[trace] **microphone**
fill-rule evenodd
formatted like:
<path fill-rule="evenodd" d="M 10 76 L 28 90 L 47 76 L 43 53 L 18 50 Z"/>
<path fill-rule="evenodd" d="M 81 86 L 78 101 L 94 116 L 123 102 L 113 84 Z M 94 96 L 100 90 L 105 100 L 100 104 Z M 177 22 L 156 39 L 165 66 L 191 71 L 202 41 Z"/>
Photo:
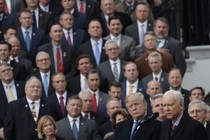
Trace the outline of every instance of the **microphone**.
<path fill-rule="evenodd" d="M 148 116 L 147 116 L 140 121 L 139 124 L 139 125 L 151 120 L 156 118 L 160 115 L 158 114 L 160 113 L 156 112 L 152 114 Z"/>

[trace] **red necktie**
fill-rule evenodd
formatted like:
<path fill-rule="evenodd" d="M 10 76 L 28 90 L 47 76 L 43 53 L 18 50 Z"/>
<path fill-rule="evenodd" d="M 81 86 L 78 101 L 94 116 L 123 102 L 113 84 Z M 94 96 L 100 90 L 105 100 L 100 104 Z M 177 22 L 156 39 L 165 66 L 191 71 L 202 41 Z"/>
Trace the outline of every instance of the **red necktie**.
<path fill-rule="evenodd" d="M 63 116 L 64 116 L 65 110 L 64 102 L 63 101 L 64 97 L 62 96 L 60 96 L 59 100 L 60 98 L 60 108 Z"/>
<path fill-rule="evenodd" d="M 97 108 L 96 95 L 94 92 L 93 94 L 92 107 L 93 111 L 96 112 L 97 112 Z"/>
<path fill-rule="evenodd" d="M 68 30 L 67 35 L 67 41 L 69 46 L 72 46 L 72 40 L 71 42 L 70 32 Z"/>
<path fill-rule="evenodd" d="M 6 1 L 5 2 L 4 7 L 4 11 L 5 13 L 9 13 L 9 11 Z"/>
<path fill-rule="evenodd" d="M 80 13 L 84 13 L 84 11 L 83 0 L 80 0 Z"/>
<path fill-rule="evenodd" d="M 56 51 L 57 65 L 57 72 L 63 72 L 63 68 L 62 63 L 60 51 L 58 47 L 57 46 Z"/>

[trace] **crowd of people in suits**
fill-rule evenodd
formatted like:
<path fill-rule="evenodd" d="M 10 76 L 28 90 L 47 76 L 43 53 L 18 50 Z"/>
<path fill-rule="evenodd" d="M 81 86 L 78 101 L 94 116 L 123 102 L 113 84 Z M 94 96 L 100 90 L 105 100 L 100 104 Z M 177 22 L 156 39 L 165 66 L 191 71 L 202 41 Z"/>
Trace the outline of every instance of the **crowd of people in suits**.
<path fill-rule="evenodd" d="M 190 91 L 182 87 L 182 80 L 186 71 L 186 64 L 179 41 L 173 37 L 169 36 L 169 24 L 167 19 L 163 17 L 157 17 L 155 11 L 160 8 L 164 0 L 126 0 L 122 1 L 118 0 L 0 0 L 0 139 L 11 140 L 35 140 L 39 139 L 52 140 L 157 140 L 201 140 L 210 140 L 210 94 L 206 95 L 202 87 L 193 87 Z"/>

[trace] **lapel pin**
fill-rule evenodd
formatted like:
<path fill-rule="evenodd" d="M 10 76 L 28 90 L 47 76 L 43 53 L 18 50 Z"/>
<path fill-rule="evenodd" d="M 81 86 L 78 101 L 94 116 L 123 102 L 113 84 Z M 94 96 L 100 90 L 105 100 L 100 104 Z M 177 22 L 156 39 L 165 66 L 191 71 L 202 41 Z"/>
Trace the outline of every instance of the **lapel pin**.
<path fill-rule="evenodd" d="M 72 34 L 76 35 L 78 33 L 75 32 Z"/>
<path fill-rule="evenodd" d="M 35 36 L 35 33 L 32 33 L 32 36 Z"/>
<path fill-rule="evenodd" d="M 96 119 L 94 116 L 91 118 L 95 120 Z"/>
<path fill-rule="evenodd" d="M 42 107 L 44 107 L 44 104 L 41 104 Z"/>
<path fill-rule="evenodd" d="M 161 78 L 161 82 L 165 81 L 164 80 L 164 78 Z"/>
<path fill-rule="evenodd" d="M 40 17 L 42 17 L 42 14 L 40 14 Z"/>
<path fill-rule="evenodd" d="M 81 123 L 81 125 L 84 125 L 84 123 Z"/>
<path fill-rule="evenodd" d="M 26 109 L 28 106 L 29 105 L 25 105 Z"/>
<path fill-rule="evenodd" d="M 64 51 L 63 56 L 66 57 L 66 52 L 65 53 Z"/>
<path fill-rule="evenodd" d="M 19 84 L 16 84 L 16 86 L 19 86 Z"/>

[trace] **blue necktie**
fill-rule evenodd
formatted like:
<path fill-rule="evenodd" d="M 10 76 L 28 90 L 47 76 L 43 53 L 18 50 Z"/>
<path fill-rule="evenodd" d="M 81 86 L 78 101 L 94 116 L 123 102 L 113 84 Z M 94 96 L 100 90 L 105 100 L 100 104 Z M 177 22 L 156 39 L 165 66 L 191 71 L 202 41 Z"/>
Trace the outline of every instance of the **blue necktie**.
<path fill-rule="evenodd" d="M 73 126 L 72 127 L 74 128 L 72 128 L 74 136 L 75 139 L 78 140 L 78 131 L 76 125 L 76 119 L 74 119 L 73 122 Z"/>
<path fill-rule="evenodd" d="M 36 18 L 35 13 L 36 12 L 32 11 L 32 17 L 33 23 L 33 27 L 36 27 L 37 29 Z"/>
<path fill-rule="evenodd" d="M 30 50 L 30 45 L 31 39 L 30 41 L 29 31 L 26 31 L 25 34 L 25 42 L 27 49 L 28 53 Z"/>
<path fill-rule="evenodd" d="M 132 139 L 135 134 L 134 132 L 137 130 L 135 130 L 138 124 L 138 121 L 136 119 L 133 124 L 131 133 L 130 138 L 130 140 L 132 140 Z"/>
<path fill-rule="evenodd" d="M 95 48 L 95 57 L 97 65 L 100 63 L 100 56 L 99 43 L 97 41 L 94 46 Z"/>
<path fill-rule="evenodd" d="M 48 86 L 49 88 L 48 79 L 48 75 L 46 74 L 44 74 L 43 79 L 43 83 L 46 97 L 48 97 Z"/>
<path fill-rule="evenodd" d="M 144 24 L 141 25 L 140 38 L 140 42 L 141 46 L 143 46 L 144 40 Z"/>

